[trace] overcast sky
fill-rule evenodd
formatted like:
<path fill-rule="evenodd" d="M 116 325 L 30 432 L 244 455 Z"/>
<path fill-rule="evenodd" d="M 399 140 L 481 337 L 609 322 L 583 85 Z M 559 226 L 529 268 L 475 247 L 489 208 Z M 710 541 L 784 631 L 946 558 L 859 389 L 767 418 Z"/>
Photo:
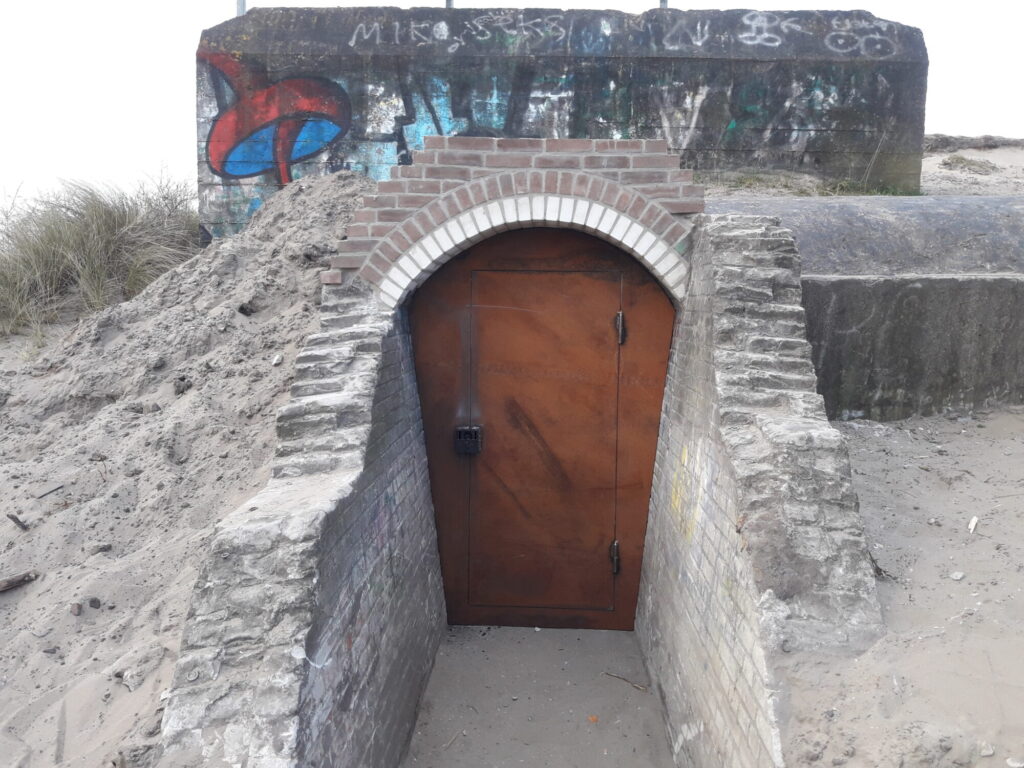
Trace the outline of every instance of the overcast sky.
<path fill-rule="evenodd" d="M 3 74 L 3 118 L 0 125 L 4 161 L 0 175 L 0 203 L 18 190 L 23 198 L 54 187 L 64 178 L 131 186 L 140 180 L 162 174 L 195 182 L 195 52 L 201 31 L 235 15 L 235 0 L 7 0 L 0 10 L 0 70 Z M 938 0 L 861 0 L 855 3 L 785 1 L 764 10 L 845 10 L 862 8 L 884 18 L 923 28 L 930 59 L 926 131 L 968 135 L 993 134 L 1024 138 L 1024 54 L 1024 0 L 976 0 L 970 3 Z M 640 12 L 656 5 L 657 0 L 596 2 L 531 2 L 518 7 L 605 8 Z M 249 0 L 248 6 L 338 6 L 339 2 Z M 686 3 L 670 0 L 671 8 L 731 8 L 741 4 Z M 506 2 L 456 0 L 457 7 L 517 7 Z M 403 7 L 444 4 L 385 2 Z"/>

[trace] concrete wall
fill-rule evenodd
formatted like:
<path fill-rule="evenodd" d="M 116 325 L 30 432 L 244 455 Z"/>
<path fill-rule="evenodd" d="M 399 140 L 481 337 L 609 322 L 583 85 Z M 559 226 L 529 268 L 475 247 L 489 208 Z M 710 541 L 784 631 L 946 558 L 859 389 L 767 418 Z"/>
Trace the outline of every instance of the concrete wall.
<path fill-rule="evenodd" d="M 1024 196 L 844 196 L 810 197 L 757 196 L 753 197 L 719 197 L 707 200 L 707 212 L 777 216 L 793 233 L 800 250 L 804 275 L 880 276 L 1024 273 Z"/>
<path fill-rule="evenodd" d="M 350 496 L 327 518 L 320 542 L 314 618 L 306 648 L 311 664 L 300 697 L 299 765 L 330 768 L 398 765 L 410 738 L 421 693 L 426 684 L 446 621 L 439 560 L 410 337 L 403 312 L 383 341 L 381 366 L 375 394 L 364 469 Z"/>
<path fill-rule="evenodd" d="M 788 762 L 788 726 L 807 713 L 793 712 L 786 700 L 787 680 L 780 659 L 824 648 L 856 649 L 871 641 L 880 632 L 881 620 L 844 442 L 828 424 L 815 385 L 800 304 L 799 262 L 791 235 L 773 219 L 748 216 L 698 216 L 689 289 L 678 319 L 665 397 L 636 629 L 666 706 L 670 736 L 680 766 L 768 766 Z"/>
<path fill-rule="evenodd" d="M 897 419 L 951 408 L 965 412 L 994 402 L 1024 401 L 1024 334 L 1020 333 L 1024 309 L 1024 201 L 1019 197 L 941 197 L 759 198 L 743 199 L 718 198 L 707 204 L 715 212 L 761 212 L 780 217 L 796 236 L 805 268 L 803 300 L 818 382 L 830 418 Z"/>
<path fill-rule="evenodd" d="M 823 393 L 830 418 L 868 418 L 882 421 L 952 409 L 965 413 L 995 402 L 1024 403 L 1024 275 L 961 275 L 858 278 L 811 276 L 804 280 L 804 302 L 808 317 L 808 336 L 813 346 L 819 393 Z"/>
<path fill-rule="evenodd" d="M 797 12 L 654 10 L 635 16 L 611 10 L 369 8 L 257 9 L 204 32 L 198 49 L 198 149 L 201 220 L 214 237 L 237 231 L 266 196 L 291 179 L 349 168 L 386 180 L 392 165 L 412 162 L 427 135 L 551 138 L 666 139 L 684 167 L 702 169 L 779 168 L 914 190 L 918 189 L 928 57 L 920 31 L 861 12 Z"/>

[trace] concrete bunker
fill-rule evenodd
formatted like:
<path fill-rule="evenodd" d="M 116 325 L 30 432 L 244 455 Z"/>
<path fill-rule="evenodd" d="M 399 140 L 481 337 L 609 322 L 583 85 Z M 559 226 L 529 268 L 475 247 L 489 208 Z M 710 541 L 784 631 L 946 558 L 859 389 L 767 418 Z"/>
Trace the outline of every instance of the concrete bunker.
<path fill-rule="evenodd" d="M 699 194 L 661 141 L 555 140 L 431 137 L 413 166 L 398 166 L 357 214 L 333 270 L 323 273 L 322 332 L 311 337 L 298 359 L 292 403 L 279 413 L 279 462 L 269 488 L 221 522 L 193 604 L 164 720 L 164 764 L 217 764 L 394 766 L 402 755 L 445 623 L 445 604 L 408 310 L 409 298 L 444 264 L 476 243 L 542 228 L 579 231 L 613 245 L 642 264 L 673 300 L 675 317 L 660 415 L 636 615 L 636 631 L 665 707 L 669 740 L 679 765 L 782 765 L 786 711 L 783 656 L 811 648 L 855 646 L 878 631 L 878 608 L 842 440 L 829 426 L 815 384 L 800 303 L 799 262 L 791 236 L 766 216 L 701 216 Z M 492 171 L 459 181 L 488 166 L 489 153 L 525 157 L 600 158 L 600 169 Z M 460 181 L 418 207 L 402 210 L 413 184 Z M 635 167 L 658 168 L 665 178 L 642 194 L 626 175 Z"/>
<path fill-rule="evenodd" d="M 321 328 L 298 355 L 291 403 L 279 412 L 277 464 L 269 487 L 221 521 L 196 588 L 163 721 L 163 765 L 393 767 L 405 748 L 452 602 L 447 604 L 430 478 L 430 420 L 422 413 L 409 308 L 419 290 L 461 253 L 545 231 L 581 242 L 596 239 L 656 281 L 674 309 L 666 369 L 654 376 L 659 410 L 639 506 L 646 517 L 642 562 L 635 539 L 629 560 L 637 610 L 626 607 L 664 706 L 668 739 L 679 766 L 781 766 L 787 763 L 790 669 L 802 652 L 855 650 L 880 630 L 879 610 L 843 439 L 828 424 L 811 363 L 795 242 L 775 217 L 706 213 L 691 170 L 784 169 L 914 190 L 918 183 L 927 59 L 920 31 L 862 13 L 655 10 L 647 13 L 364 9 L 260 9 L 203 33 L 198 66 L 201 221 L 213 237 L 237 232 L 263 199 L 291 180 L 354 169 L 379 181 L 338 242 L 322 279 Z"/>

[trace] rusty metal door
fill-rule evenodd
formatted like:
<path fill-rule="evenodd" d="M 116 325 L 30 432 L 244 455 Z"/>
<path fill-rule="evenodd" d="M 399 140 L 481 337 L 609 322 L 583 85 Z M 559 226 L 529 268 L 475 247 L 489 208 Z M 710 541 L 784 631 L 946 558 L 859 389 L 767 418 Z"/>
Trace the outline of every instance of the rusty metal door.
<path fill-rule="evenodd" d="M 475 246 L 446 265 L 415 294 L 410 312 L 449 622 L 629 629 L 633 626 L 656 438 L 674 311 L 666 295 L 639 263 L 602 241 L 571 231 L 540 229 L 505 233 Z"/>

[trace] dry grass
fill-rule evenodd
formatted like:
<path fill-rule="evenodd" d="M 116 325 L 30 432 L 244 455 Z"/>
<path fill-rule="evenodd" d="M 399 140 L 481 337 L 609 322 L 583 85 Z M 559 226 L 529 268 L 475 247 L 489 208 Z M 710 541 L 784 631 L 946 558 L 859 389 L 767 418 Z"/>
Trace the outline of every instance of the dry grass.
<path fill-rule="evenodd" d="M 194 192 L 184 184 L 159 181 L 130 192 L 75 182 L 65 184 L 60 191 L 0 212 L 0 335 L 28 329 L 38 335 L 44 325 L 57 319 L 80 315 L 131 298 L 162 273 L 194 255 L 199 249 L 199 229 Z"/>

